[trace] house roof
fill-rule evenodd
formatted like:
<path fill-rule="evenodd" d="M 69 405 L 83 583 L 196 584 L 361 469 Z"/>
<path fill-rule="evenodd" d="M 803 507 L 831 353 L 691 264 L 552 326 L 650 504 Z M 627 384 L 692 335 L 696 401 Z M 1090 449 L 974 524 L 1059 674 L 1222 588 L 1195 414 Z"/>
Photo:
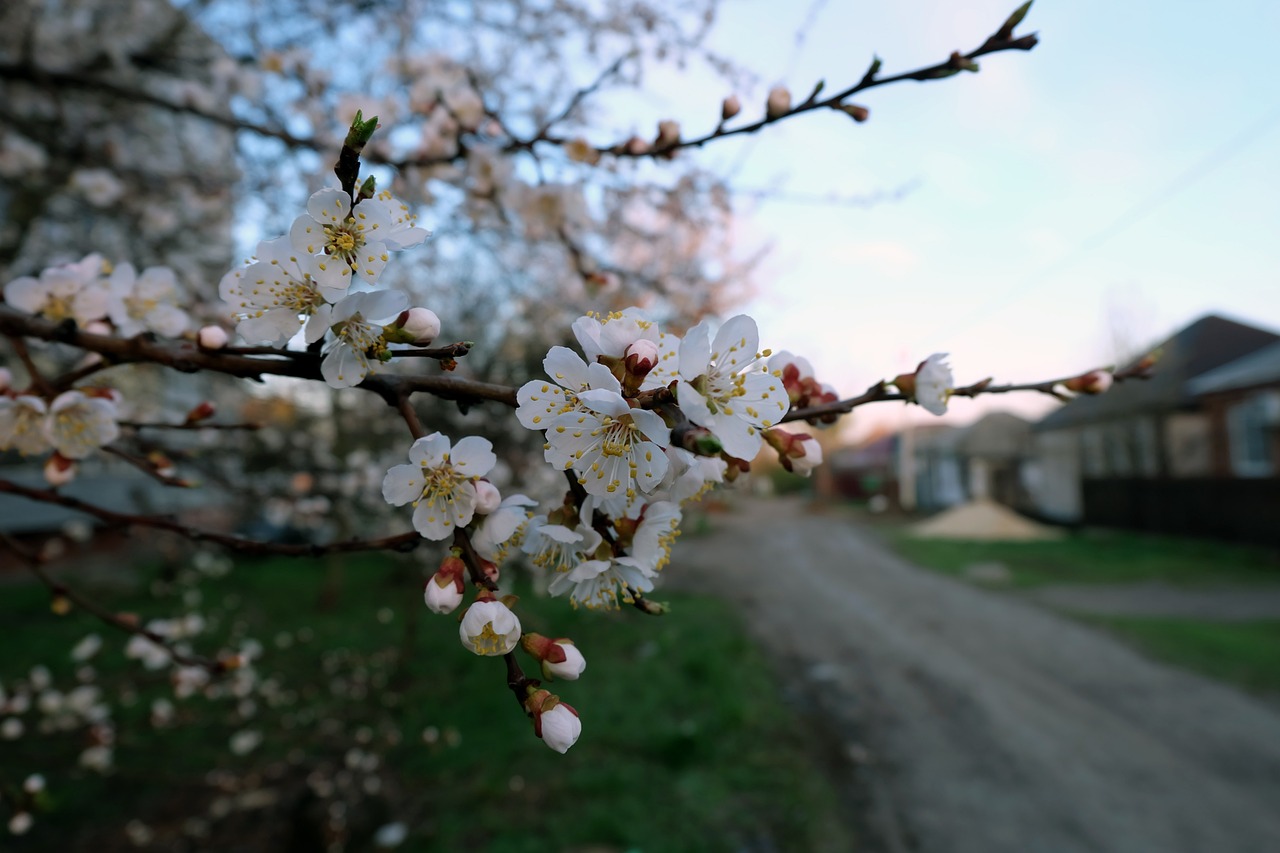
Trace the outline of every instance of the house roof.
<path fill-rule="evenodd" d="M 1197 396 L 1276 383 L 1280 383 L 1280 342 L 1259 350 L 1194 378 L 1188 384 L 1189 391 Z"/>
<path fill-rule="evenodd" d="M 1105 421 L 1130 415 L 1164 413 L 1192 407 L 1196 398 L 1189 387 L 1190 380 L 1280 341 L 1280 336 L 1272 332 L 1216 315 L 1208 315 L 1195 321 L 1150 350 L 1161 352 L 1150 379 L 1125 381 L 1117 384 L 1103 395 L 1078 397 L 1044 418 L 1033 429 L 1043 431 Z"/>

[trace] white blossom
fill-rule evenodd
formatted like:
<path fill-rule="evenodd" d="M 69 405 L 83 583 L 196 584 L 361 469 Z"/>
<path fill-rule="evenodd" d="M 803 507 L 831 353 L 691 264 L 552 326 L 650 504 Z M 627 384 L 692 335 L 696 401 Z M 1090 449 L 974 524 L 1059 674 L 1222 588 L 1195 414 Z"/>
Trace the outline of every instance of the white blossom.
<path fill-rule="evenodd" d="M 915 375 L 915 399 L 918 404 L 934 415 L 941 415 L 946 412 L 948 399 L 954 386 L 954 379 L 951 369 L 946 363 L 947 354 L 936 353 L 929 356 L 918 368 Z"/>
<path fill-rule="evenodd" d="M 182 297 L 173 270 L 167 267 L 150 267 L 139 276 L 132 264 L 124 263 L 117 266 L 108 278 L 107 314 L 121 336 L 129 337 L 145 331 L 150 331 L 165 337 L 178 337 L 188 328 L 189 316 L 176 305 Z"/>
<path fill-rule="evenodd" d="M 407 305 L 407 297 L 399 291 L 377 291 L 350 294 L 334 306 L 322 305 L 312 322 L 320 322 L 331 328 L 333 336 L 326 346 L 320 372 L 331 387 L 339 388 L 352 387 L 361 383 L 367 374 L 375 371 L 387 349 L 387 343 L 383 334 L 383 326 L 399 315 Z"/>
<path fill-rule="evenodd" d="M 83 662 L 88 660 L 95 656 L 101 648 L 103 643 L 101 636 L 96 634 L 90 634 L 81 639 L 72 649 L 70 655 L 73 661 L 79 662 Z"/>
<path fill-rule="evenodd" d="M 535 566 L 557 573 L 570 571 L 581 562 L 586 554 L 592 553 L 601 545 L 602 536 L 594 529 L 584 526 L 574 530 L 559 524 L 549 524 L 545 516 L 537 516 L 529 521 L 527 534 L 521 545 L 521 550 L 528 555 Z"/>
<path fill-rule="evenodd" d="M 469 435 L 452 446 L 449 438 L 438 432 L 415 441 L 408 452 L 412 464 L 395 466 L 388 471 L 383 482 L 382 492 L 385 500 L 392 505 L 400 506 L 412 502 L 414 506 L 413 523 L 416 530 L 427 539 L 444 540 L 457 528 L 470 524 L 474 514 L 476 494 L 471 481 L 488 473 L 497 462 L 489 440 Z"/>
<path fill-rule="evenodd" d="M 576 608 L 580 603 L 591 609 L 618 609 L 620 599 L 629 604 L 634 602 L 633 592 L 649 592 L 653 587 L 654 572 L 636 558 L 623 556 L 610 560 L 593 559 L 581 562 L 570 571 L 558 573 L 549 584 L 549 592 L 554 596 L 570 593 L 570 603 Z"/>
<path fill-rule="evenodd" d="M 581 485 L 591 495 L 631 500 L 639 493 L 650 493 L 661 481 L 667 469 L 667 459 L 662 450 L 670 443 L 670 430 L 659 415 L 650 411 L 631 407 L 621 395 L 617 380 L 610 375 L 611 387 L 589 389 L 577 395 L 584 410 L 565 413 L 553 419 L 547 431 L 547 447 L 544 454 L 547 461 L 557 468 L 574 470 Z"/>
<path fill-rule="evenodd" d="M 106 316 L 108 298 L 106 286 L 99 280 L 105 265 L 100 255 L 91 254 L 77 263 L 47 268 L 36 278 L 26 276 L 11 281 L 4 287 L 4 299 L 9 305 L 31 314 L 38 314 L 55 321 L 73 319 L 81 327 Z"/>
<path fill-rule="evenodd" d="M 528 507 L 537 505 L 535 501 L 522 494 L 516 494 L 503 499 L 497 507 L 487 515 L 484 521 L 471 537 L 473 546 L 483 559 L 498 563 L 505 557 L 506 552 L 529 520 Z"/>
<path fill-rule="evenodd" d="M 226 273 L 219 285 L 220 299 L 229 304 L 239 320 L 237 332 L 248 341 L 278 343 L 289 341 L 306 321 L 306 342 L 312 343 L 322 338 L 328 327 L 324 318 L 316 316 L 322 306 L 343 299 L 349 282 L 339 275 L 335 284 L 333 271 L 343 264 L 295 250 L 288 238 L 282 237 L 258 243 L 255 263 Z"/>
<path fill-rule="evenodd" d="M 79 391 L 67 391 L 55 398 L 50 406 L 46 423 L 46 437 L 51 445 L 63 456 L 69 459 L 83 459 L 95 450 L 115 440 L 119 434 L 116 406 L 112 399 L 99 396 L 89 396 Z"/>
<path fill-rule="evenodd" d="M 105 208 L 120 200 L 126 194 L 126 187 L 110 170 L 100 169 L 78 169 L 71 175 L 70 186 L 96 207 Z"/>
<path fill-rule="evenodd" d="M 43 452 L 50 447 L 46 426 L 48 407 L 43 399 L 29 395 L 21 395 L 11 398 L 0 395 L 0 450 L 14 449 L 26 456 Z"/>
<path fill-rule="evenodd" d="M 757 351 L 759 341 L 756 321 L 745 315 L 738 315 L 725 322 L 711 343 L 707 325 L 703 322 L 690 331 L 681 344 L 677 396 L 680 407 L 692 422 L 711 430 L 730 456 L 750 461 L 758 452 L 762 441 L 761 430 L 773 426 L 786 413 L 789 403 L 785 390 L 777 378 L 756 368 L 762 354 Z"/>
<path fill-rule="evenodd" d="M 679 506 L 672 502 L 661 501 L 646 505 L 632 540 L 631 555 L 650 571 L 660 571 L 668 562 L 671 547 L 679 533 L 679 526 L 682 516 Z"/>
<path fill-rule="evenodd" d="M 493 600 L 481 600 L 473 603 L 462 617 L 459 633 L 461 641 L 467 649 L 480 656 L 496 656 L 503 655 L 513 650 L 519 641 L 521 634 L 521 627 L 518 617 L 503 603 Z"/>
<path fill-rule="evenodd" d="M 375 283 L 388 261 L 390 248 L 384 240 L 392 231 L 394 217 L 386 204 L 370 199 L 352 207 L 350 196 L 339 188 L 324 188 L 312 195 L 307 204 L 307 213 L 295 220 L 290 232 L 290 241 L 297 252 L 312 255 L 323 255 L 338 262 L 324 264 L 320 281 L 327 286 L 345 289 L 349 284 L 353 273 L 359 273 L 369 284 Z"/>

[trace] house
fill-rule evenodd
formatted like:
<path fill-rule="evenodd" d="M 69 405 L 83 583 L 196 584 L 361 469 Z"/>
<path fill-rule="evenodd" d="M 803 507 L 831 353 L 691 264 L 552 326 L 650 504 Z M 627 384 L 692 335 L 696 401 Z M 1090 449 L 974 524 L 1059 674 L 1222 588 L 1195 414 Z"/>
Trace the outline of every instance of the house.
<path fill-rule="evenodd" d="M 1103 395 L 1078 397 L 1043 419 L 1033 427 L 1037 475 L 1028 483 L 1038 513 L 1058 521 L 1110 525 L 1173 533 L 1280 542 L 1280 505 L 1253 507 L 1263 496 L 1221 462 L 1231 422 L 1247 433 L 1257 416 L 1251 402 L 1247 411 L 1239 408 L 1253 394 L 1252 387 L 1235 387 L 1236 375 L 1253 376 L 1252 369 L 1227 372 L 1226 368 L 1280 343 L 1280 334 L 1211 314 L 1193 322 L 1154 348 L 1160 354 L 1151 379 L 1120 382 Z M 1215 419 L 1228 425 L 1215 431 Z"/>
<path fill-rule="evenodd" d="M 1209 421 L 1211 453 L 1210 466 L 1212 475 L 1222 477 L 1257 478 L 1276 477 L 1280 472 L 1280 344 L 1274 344 L 1193 379 L 1189 388 L 1202 402 Z"/>

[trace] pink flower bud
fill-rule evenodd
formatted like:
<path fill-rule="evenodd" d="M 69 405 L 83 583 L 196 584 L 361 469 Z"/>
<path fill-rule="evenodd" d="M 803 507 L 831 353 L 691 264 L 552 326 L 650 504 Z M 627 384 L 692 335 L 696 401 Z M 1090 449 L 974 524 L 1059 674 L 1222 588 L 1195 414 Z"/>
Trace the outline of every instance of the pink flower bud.
<path fill-rule="evenodd" d="M 769 91 L 766 103 L 766 116 L 771 119 L 777 118 L 791 111 L 791 94 L 785 86 L 776 86 Z"/>
<path fill-rule="evenodd" d="M 3 393 L 9 390 L 12 386 L 12 372 L 6 368 L 0 367 L 0 393 Z"/>
<path fill-rule="evenodd" d="M 420 346 L 428 346 L 441 332 L 441 323 L 439 317 L 431 310 L 421 307 L 413 307 L 402 313 L 397 320 L 397 325 L 413 337 L 413 343 Z"/>
<path fill-rule="evenodd" d="M 678 122 L 671 120 L 659 121 L 658 128 L 658 134 L 654 143 L 654 147 L 660 149 L 668 147 L 677 144 L 680 139 L 680 126 Z"/>
<path fill-rule="evenodd" d="M 44 466 L 44 477 L 49 484 L 56 487 L 72 482 L 75 478 L 77 471 L 75 461 L 55 452 L 49 457 Z"/>
<path fill-rule="evenodd" d="M 473 482 L 473 486 L 476 493 L 476 504 L 473 512 L 480 515 L 488 515 L 498 508 L 502 500 L 501 495 L 497 487 L 487 480 L 480 479 Z"/>
<path fill-rule="evenodd" d="M 641 338 L 637 340 L 627 347 L 624 354 L 624 361 L 626 368 L 631 374 L 642 377 L 646 375 L 657 365 L 659 357 L 659 349 L 657 344 L 650 340 Z"/>
<path fill-rule="evenodd" d="M 1102 393 L 1109 389 L 1113 382 L 1112 374 L 1105 371 L 1095 370 L 1068 380 L 1063 383 L 1067 389 L 1074 392 L 1093 395 Z"/>
<path fill-rule="evenodd" d="M 187 414 L 185 419 L 185 423 L 192 424 L 205 420 L 213 416 L 216 412 L 216 406 L 210 401 L 206 400 L 192 408 Z"/>
<path fill-rule="evenodd" d="M 649 143 L 637 136 L 632 136 L 625 145 L 625 152 L 633 156 L 642 156 L 649 153 L 651 149 Z"/>
<path fill-rule="evenodd" d="M 721 117 L 722 121 L 727 121 L 738 115 L 741 111 L 741 103 L 739 99 L 736 95 L 730 95 L 723 100 Z"/>
<path fill-rule="evenodd" d="M 585 669 L 586 665 L 585 659 L 570 639 L 564 638 L 553 640 L 536 633 L 528 633 L 521 637 L 521 647 L 534 658 L 540 662 L 544 677 L 548 679 L 577 680 Z"/>
<path fill-rule="evenodd" d="M 201 328 L 197 334 L 197 342 L 201 348 L 215 350 L 224 348 L 227 344 L 229 340 L 228 333 L 222 327 L 214 325 L 208 325 Z"/>
<path fill-rule="evenodd" d="M 805 435 L 797 435 L 797 440 L 793 447 L 792 455 L 788 455 L 789 468 L 792 472 L 806 477 L 823 462 L 822 450 L 818 441 L 811 436 Z M 795 451 L 799 451 L 800 455 L 794 455 Z"/>

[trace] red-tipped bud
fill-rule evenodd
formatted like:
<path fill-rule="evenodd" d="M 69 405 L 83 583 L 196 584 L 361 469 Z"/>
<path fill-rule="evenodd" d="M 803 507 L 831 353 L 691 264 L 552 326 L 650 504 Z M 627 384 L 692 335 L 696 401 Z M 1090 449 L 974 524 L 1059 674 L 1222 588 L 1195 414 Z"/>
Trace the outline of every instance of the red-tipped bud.
<path fill-rule="evenodd" d="M 216 412 L 216 406 L 210 401 L 204 401 L 199 404 L 187 412 L 185 419 L 185 424 L 194 424 L 212 417 Z"/>
<path fill-rule="evenodd" d="M 581 735 L 581 723 L 575 709 L 547 691 L 539 689 L 532 691 L 524 703 L 527 712 L 533 720 L 535 735 L 543 740 L 551 748 L 564 755 Z"/>
<path fill-rule="evenodd" d="M 448 614 L 457 608 L 464 598 L 465 588 L 464 579 L 466 572 L 465 563 L 457 556 L 451 555 L 446 557 L 435 574 L 427 580 L 424 590 L 424 602 L 431 611 L 440 614 Z"/>
<path fill-rule="evenodd" d="M 869 117 L 869 110 L 865 107 L 854 104 L 840 104 L 838 108 L 859 123 L 865 122 Z"/>
<path fill-rule="evenodd" d="M 769 429 L 764 434 L 765 440 L 777 451 L 780 462 L 786 470 L 807 477 L 814 468 L 821 464 L 823 458 L 821 447 L 813 436 L 802 433 L 793 433 L 778 429 Z"/>
<path fill-rule="evenodd" d="M 643 378 L 657 365 L 659 358 L 659 348 L 655 342 L 643 338 L 637 340 L 628 346 L 624 354 L 624 362 L 627 372 L 638 378 Z"/>
<path fill-rule="evenodd" d="M 548 679 L 577 680 L 586 667 L 585 659 L 571 640 L 567 638 L 551 639 L 536 633 L 525 633 L 521 639 L 521 646 L 529 655 L 540 662 L 544 678 Z"/>
<path fill-rule="evenodd" d="M 1073 392 L 1092 395 L 1103 393 L 1110 388 L 1113 380 L 1111 373 L 1099 370 L 1095 370 L 1070 379 L 1063 383 L 1066 388 Z"/>
<path fill-rule="evenodd" d="M 57 487 L 72 482 L 76 477 L 77 469 L 75 461 L 63 456 L 55 451 L 46 461 L 43 472 L 46 480 L 50 485 Z"/>
<path fill-rule="evenodd" d="M 741 102 L 736 95 L 730 95 L 723 100 L 722 104 L 721 121 L 727 121 L 738 115 L 742 110 Z"/>

